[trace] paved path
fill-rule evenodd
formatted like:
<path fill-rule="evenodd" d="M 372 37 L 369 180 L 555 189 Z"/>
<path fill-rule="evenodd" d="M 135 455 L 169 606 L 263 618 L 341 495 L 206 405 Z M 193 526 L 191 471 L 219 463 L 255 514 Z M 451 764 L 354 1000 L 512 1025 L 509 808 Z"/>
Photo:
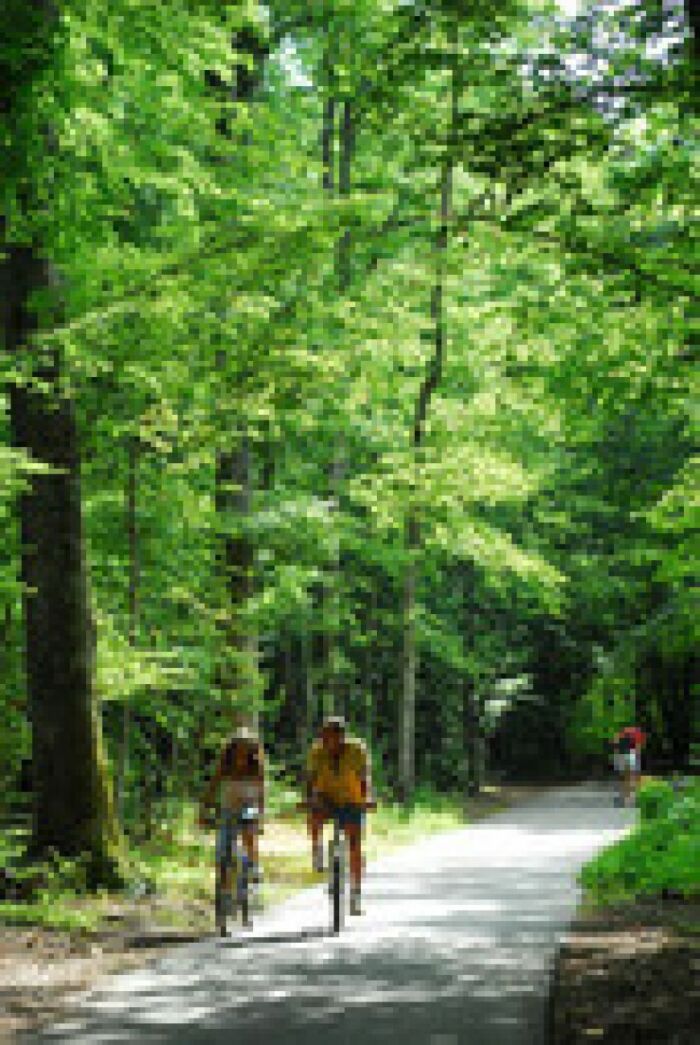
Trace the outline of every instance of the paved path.
<path fill-rule="evenodd" d="M 300 894 L 259 921 L 252 933 L 228 941 L 208 940 L 176 950 L 145 969 L 115 977 L 85 999 L 77 1017 L 32 1040 L 80 1043 L 137 1042 L 217 1042 L 326 1045 L 396 1042 L 402 1045 L 537 1045 L 543 1042 L 548 973 L 558 940 L 574 913 L 579 893 L 574 880 L 580 864 L 627 829 L 634 814 L 613 807 L 608 789 L 587 786 L 555 790 L 475 825 L 422 840 L 370 866 L 365 889 L 366 916 L 351 920 L 340 938 L 327 936 L 328 900 L 321 886 Z"/>

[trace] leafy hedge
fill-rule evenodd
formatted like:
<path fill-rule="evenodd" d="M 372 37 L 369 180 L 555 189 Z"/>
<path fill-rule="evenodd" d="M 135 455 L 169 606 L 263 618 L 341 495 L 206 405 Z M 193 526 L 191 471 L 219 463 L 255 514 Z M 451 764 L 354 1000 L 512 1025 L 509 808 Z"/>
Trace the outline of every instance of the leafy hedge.
<path fill-rule="evenodd" d="M 597 901 L 603 903 L 645 896 L 678 896 L 687 897 L 700 895 L 700 781 L 694 780 L 676 789 L 665 781 L 651 781 L 639 791 L 640 824 L 629 836 L 606 850 L 587 865 L 582 872 L 582 883 Z"/>

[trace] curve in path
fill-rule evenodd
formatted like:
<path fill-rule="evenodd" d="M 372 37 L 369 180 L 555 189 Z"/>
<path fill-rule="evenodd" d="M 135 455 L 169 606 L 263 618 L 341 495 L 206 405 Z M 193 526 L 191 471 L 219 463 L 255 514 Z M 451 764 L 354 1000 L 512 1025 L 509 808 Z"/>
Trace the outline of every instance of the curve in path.
<path fill-rule="evenodd" d="M 589 857 L 624 833 L 634 820 L 631 812 L 614 808 L 609 789 L 583 786 L 553 791 L 472 826 L 423 839 L 370 866 L 364 893 L 367 914 L 349 921 L 340 938 L 327 935 L 328 903 L 323 886 L 303 892 L 262 918 L 251 933 L 224 941 L 209 940 L 179 949 L 145 969 L 117 976 L 86 997 L 73 1018 L 30 1040 L 48 1042 L 222 1042 L 300 1045 L 395 1042 L 406 1045 L 539 1045 L 543 1042 L 549 971 L 560 938 L 575 911 L 578 898 L 576 872 Z"/>

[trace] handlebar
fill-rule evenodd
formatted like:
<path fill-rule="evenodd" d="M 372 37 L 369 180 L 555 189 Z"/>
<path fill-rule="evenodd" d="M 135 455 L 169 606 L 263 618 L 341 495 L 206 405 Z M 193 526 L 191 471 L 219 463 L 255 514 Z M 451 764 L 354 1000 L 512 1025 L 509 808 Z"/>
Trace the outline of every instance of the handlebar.
<path fill-rule="evenodd" d="M 297 803 L 296 808 L 299 810 L 304 810 L 323 809 L 330 805 L 335 804 L 319 800 L 310 802 L 303 800 Z M 368 811 L 373 811 L 377 809 L 378 804 L 376 800 L 370 800 L 360 803 L 352 803 L 353 806 L 358 805 L 362 808 Z"/>

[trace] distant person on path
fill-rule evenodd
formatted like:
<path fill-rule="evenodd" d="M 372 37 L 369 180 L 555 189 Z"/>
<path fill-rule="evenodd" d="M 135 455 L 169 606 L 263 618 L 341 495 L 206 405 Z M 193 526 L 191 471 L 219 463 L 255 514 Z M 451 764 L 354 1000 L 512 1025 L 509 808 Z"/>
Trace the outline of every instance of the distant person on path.
<path fill-rule="evenodd" d="M 348 841 L 351 889 L 350 900 L 350 914 L 361 914 L 362 830 L 370 793 L 370 774 L 367 750 L 362 740 L 348 736 L 344 719 L 336 716 L 325 719 L 318 738 L 312 743 L 307 757 L 306 796 L 309 812 L 308 824 L 312 848 L 312 863 L 315 871 L 321 872 L 323 868 L 322 830 L 324 822 L 329 819 L 332 812 L 336 810 Z"/>
<path fill-rule="evenodd" d="M 613 742 L 613 764 L 621 782 L 621 803 L 626 806 L 633 805 L 636 799 L 641 773 L 641 751 L 647 738 L 638 726 L 627 726 L 620 730 L 616 735 Z"/>
<path fill-rule="evenodd" d="M 226 860 L 232 848 L 234 822 L 245 806 L 257 806 L 261 818 L 264 811 L 264 752 L 256 733 L 247 727 L 239 727 L 224 746 L 215 770 L 202 796 L 200 822 L 206 823 L 206 809 L 215 806 L 218 811 L 218 824 L 216 844 L 217 866 Z M 254 882 L 260 882 L 258 855 L 258 840 L 260 822 L 244 825 L 241 833 L 246 852 L 251 864 L 251 877 Z M 227 879 L 223 884 L 224 890 L 228 893 L 231 883 Z M 230 880 L 230 866 L 225 873 Z"/>

